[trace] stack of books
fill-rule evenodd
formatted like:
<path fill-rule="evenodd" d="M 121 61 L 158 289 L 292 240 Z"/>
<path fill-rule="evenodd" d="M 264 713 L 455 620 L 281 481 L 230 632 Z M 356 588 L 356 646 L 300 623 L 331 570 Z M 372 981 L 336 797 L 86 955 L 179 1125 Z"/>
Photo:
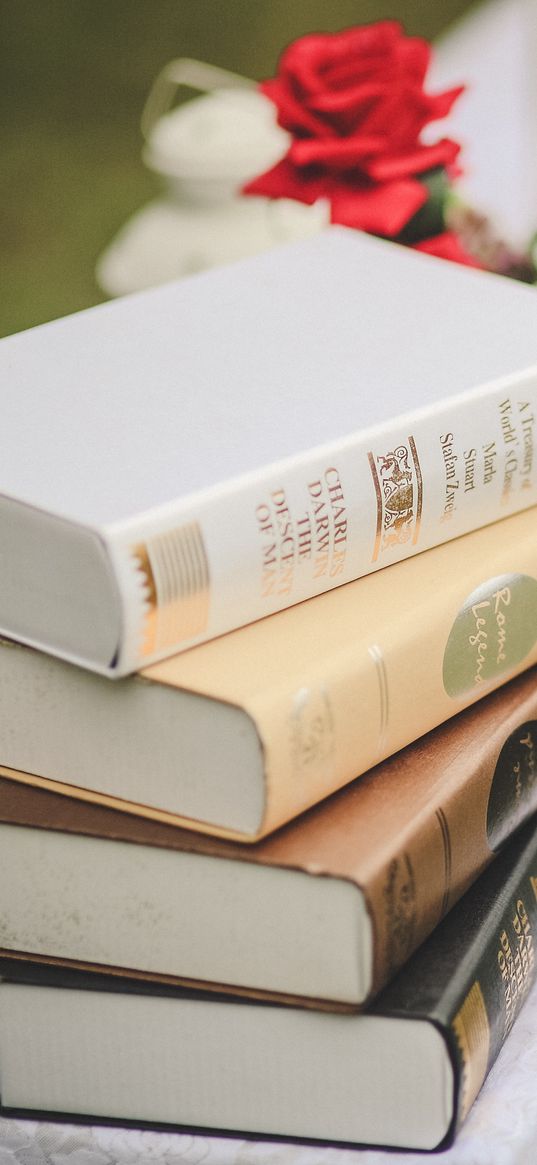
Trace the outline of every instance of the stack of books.
<path fill-rule="evenodd" d="M 449 1143 L 485 1078 L 533 980 L 537 893 L 537 655 L 537 301 L 532 290 L 338 228 L 312 240 L 35 329 L 0 344 L 3 397 L 0 640 L 0 1051 L 3 1111 L 70 1115 L 428 1150 Z"/>

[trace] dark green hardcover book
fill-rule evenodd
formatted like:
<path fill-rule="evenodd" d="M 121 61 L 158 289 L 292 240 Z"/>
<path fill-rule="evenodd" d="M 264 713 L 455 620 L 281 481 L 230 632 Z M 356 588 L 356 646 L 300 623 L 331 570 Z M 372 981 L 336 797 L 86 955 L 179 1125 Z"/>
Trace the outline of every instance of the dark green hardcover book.
<path fill-rule="evenodd" d="M 537 825 L 535 817 L 516 836 L 448 915 L 443 922 L 380 996 L 372 1011 L 414 1020 L 420 1016 L 436 1025 L 446 1041 L 454 1068 L 454 1102 L 450 1139 L 466 1115 L 510 1031 L 535 977 L 535 937 L 537 926 Z"/>
<path fill-rule="evenodd" d="M 534 820 L 522 829 L 365 1014 L 323 1012 L 216 996 L 3 959 L 0 965 L 0 1050 L 2 1100 L 5 1112 L 43 1113 L 140 1123 L 169 1124 L 254 1135 L 420 1149 L 447 1147 L 466 1114 L 512 1026 L 535 976 L 534 936 L 537 923 L 537 826 Z"/>

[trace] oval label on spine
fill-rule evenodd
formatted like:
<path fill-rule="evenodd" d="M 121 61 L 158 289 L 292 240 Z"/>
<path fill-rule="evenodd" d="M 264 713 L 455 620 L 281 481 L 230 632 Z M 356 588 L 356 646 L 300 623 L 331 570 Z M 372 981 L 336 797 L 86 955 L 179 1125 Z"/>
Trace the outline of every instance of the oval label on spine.
<path fill-rule="evenodd" d="M 525 722 L 509 736 L 500 752 L 494 773 L 490 790 L 487 811 L 487 836 L 491 850 L 496 851 L 512 833 L 537 807 L 537 720 Z"/>
<path fill-rule="evenodd" d="M 456 698 L 513 672 L 529 653 L 537 640 L 537 580 L 530 576 L 519 574 L 506 574 L 487 581 L 469 596 L 456 618 L 446 644 L 443 663 L 443 681 L 445 690 L 450 697 Z"/>

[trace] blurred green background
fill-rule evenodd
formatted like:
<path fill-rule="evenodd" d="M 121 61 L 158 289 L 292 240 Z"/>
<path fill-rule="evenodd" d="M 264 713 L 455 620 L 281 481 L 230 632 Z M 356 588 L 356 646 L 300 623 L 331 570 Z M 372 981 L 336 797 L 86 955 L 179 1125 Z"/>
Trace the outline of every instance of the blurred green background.
<path fill-rule="evenodd" d="M 193 56 L 256 78 L 273 74 L 280 51 L 289 40 L 314 29 L 330 31 L 384 17 L 400 18 L 408 32 L 431 38 L 470 5 L 468 0 L 399 0 L 398 4 L 379 0 L 0 0 L 0 336 L 97 303 L 103 298 L 93 276 L 96 257 L 131 213 L 155 194 L 158 182 L 141 164 L 140 114 L 150 85 L 162 65 L 176 56 Z"/>

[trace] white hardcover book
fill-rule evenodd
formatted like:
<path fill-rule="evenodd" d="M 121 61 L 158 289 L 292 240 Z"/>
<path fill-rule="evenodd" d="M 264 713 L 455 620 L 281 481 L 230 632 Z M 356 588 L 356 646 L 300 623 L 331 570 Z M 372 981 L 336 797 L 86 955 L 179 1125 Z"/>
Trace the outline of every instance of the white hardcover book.
<path fill-rule="evenodd" d="M 93 309 L 1 341 L 2 439 L 0 496 L 0 630 L 10 636 L 103 673 L 121 675 L 536 503 L 534 438 L 537 397 L 537 299 L 534 290 L 486 273 L 463 268 L 340 228 L 332 228 L 315 239 L 285 247 L 229 267 Z"/>

